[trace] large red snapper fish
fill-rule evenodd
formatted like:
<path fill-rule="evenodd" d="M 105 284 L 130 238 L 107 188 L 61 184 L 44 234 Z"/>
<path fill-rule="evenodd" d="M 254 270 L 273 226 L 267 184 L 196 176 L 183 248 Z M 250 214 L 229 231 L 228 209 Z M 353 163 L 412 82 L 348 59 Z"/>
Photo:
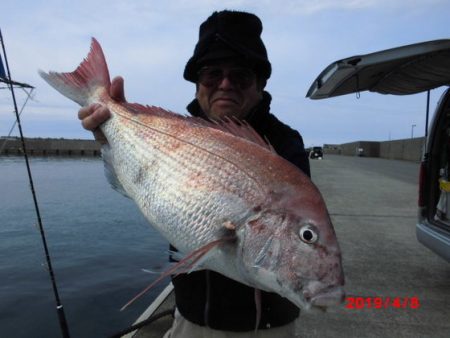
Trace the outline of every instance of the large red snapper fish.
<path fill-rule="evenodd" d="M 40 72 L 41 76 L 60 93 L 83 106 L 98 102 L 110 109 L 112 117 L 100 126 L 109 143 L 102 150 L 110 182 L 135 201 L 149 222 L 173 245 L 189 258 L 185 262 L 189 269 L 209 269 L 257 289 L 278 293 L 302 308 L 308 308 L 312 305 L 324 307 L 342 302 L 344 279 L 339 245 L 323 199 L 312 181 L 295 166 L 275 153 L 248 125 L 230 120 L 214 123 L 191 117 L 182 116 L 157 107 L 115 101 L 109 96 L 110 80 L 107 66 L 100 44 L 92 38 L 91 50 L 86 58 L 73 73 Z"/>

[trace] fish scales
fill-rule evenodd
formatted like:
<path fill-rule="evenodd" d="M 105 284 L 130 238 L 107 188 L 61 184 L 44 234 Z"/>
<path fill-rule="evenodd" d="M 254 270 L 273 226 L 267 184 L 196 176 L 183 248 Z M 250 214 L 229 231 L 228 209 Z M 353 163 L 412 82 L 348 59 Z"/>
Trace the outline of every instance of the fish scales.
<path fill-rule="evenodd" d="M 127 129 L 123 127 L 122 115 L 130 115 L 125 111 L 120 111 L 120 115 L 108 121 L 104 128 L 117 163 L 126 163 L 127 167 L 118 174 L 120 181 L 127 191 L 134 192 L 132 198 L 136 200 L 143 213 L 156 225 L 164 224 L 163 232 L 167 233 L 172 243 L 179 242 L 178 237 L 186 238 L 185 231 L 194 231 L 197 235 L 188 237 L 195 239 L 195 244 L 183 249 L 190 251 L 215 239 L 216 232 L 226 220 L 234 216 L 233 206 L 236 205 L 238 215 L 243 211 L 242 203 L 247 210 L 250 206 L 248 201 L 263 203 L 263 193 L 256 194 L 260 188 L 247 172 L 253 167 L 248 165 L 246 173 L 241 167 L 241 159 L 236 163 L 235 151 L 225 143 L 211 142 L 211 133 L 220 133 L 222 132 L 197 126 L 186 132 L 176 132 L 185 127 L 173 124 L 171 131 L 161 118 L 153 118 L 152 128 L 146 128 L 144 124 L 130 121 Z M 131 151 L 124 144 L 123 139 L 140 151 Z M 121 109 L 113 104 L 110 107 L 113 112 Z M 158 125 L 164 125 L 162 134 L 159 129 Z M 139 174 L 140 169 L 146 172 L 145 176 Z M 203 140 L 199 141 L 198 133 L 203 135 Z M 148 163 L 153 163 L 154 168 L 150 170 Z M 141 194 L 141 190 L 150 194 Z M 165 207 L 171 205 L 170 211 Z M 134 177 L 142 177 L 136 181 Z M 219 147 L 222 151 L 218 152 Z"/>
<path fill-rule="evenodd" d="M 111 182 L 118 190 L 122 189 L 132 198 L 149 221 L 163 236 L 183 253 L 187 254 L 197 249 L 208 250 L 207 258 L 199 262 L 198 268 L 210 269 L 253 287 L 277 293 L 287 298 L 300 307 L 308 308 L 312 305 L 324 307 L 338 304 L 344 300 L 344 278 L 339 245 L 326 206 L 320 193 L 311 180 L 292 164 L 272 152 L 259 140 L 254 138 L 254 131 L 235 121 L 223 121 L 217 125 L 194 118 L 184 117 L 160 108 L 114 101 L 109 95 L 110 83 L 108 69 L 100 46 L 94 38 L 88 56 L 73 73 L 39 73 L 47 82 L 64 95 L 83 106 L 93 103 L 99 103 L 108 107 L 112 114 L 111 118 L 100 126 L 108 141 L 108 146 L 103 149 L 105 163 L 115 176 Z"/>

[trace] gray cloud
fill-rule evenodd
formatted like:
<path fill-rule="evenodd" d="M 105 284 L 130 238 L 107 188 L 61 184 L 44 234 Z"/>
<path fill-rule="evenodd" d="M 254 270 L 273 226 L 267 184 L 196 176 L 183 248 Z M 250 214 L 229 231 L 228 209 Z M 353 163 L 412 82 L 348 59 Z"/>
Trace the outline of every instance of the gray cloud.
<path fill-rule="evenodd" d="M 390 129 L 392 137 L 408 137 L 411 121 L 417 124 L 417 130 L 423 130 L 424 121 L 423 112 L 424 102 L 420 96 L 397 100 L 375 95 L 364 95 L 360 101 L 351 96 L 323 101 L 305 100 L 305 94 L 311 82 L 326 65 L 335 60 L 353 55 L 420 41 L 448 37 L 448 14 L 450 6 L 447 2 L 438 0 L 426 1 L 375 0 L 331 1 L 232 1 L 120 1 L 112 0 L 65 2 L 53 0 L 21 2 L 6 0 L 1 7 L 11 15 L 2 18 L 1 28 L 4 35 L 13 78 L 36 86 L 36 100 L 24 110 L 24 120 L 29 123 L 26 130 L 35 136 L 53 136 L 72 137 L 76 135 L 90 137 L 89 133 L 82 130 L 76 117 L 77 106 L 57 93 L 38 77 L 36 69 L 63 71 L 72 71 L 87 54 L 91 36 L 96 37 L 103 46 L 112 76 L 124 75 L 127 98 L 131 101 L 159 105 L 184 114 L 186 104 L 194 97 L 194 86 L 181 78 L 185 63 L 192 53 L 198 34 L 198 26 L 212 11 L 226 8 L 251 11 L 260 16 L 264 24 L 263 37 L 266 43 L 274 70 L 267 89 L 273 94 L 273 111 L 282 119 L 303 133 L 306 144 L 334 143 L 366 138 L 387 138 Z M 0 94 L 0 135 L 4 135 L 10 127 L 11 113 L 9 94 L 3 90 Z M 393 121 L 402 127 L 391 130 Z M 437 93 L 432 96 L 435 103 L 438 97 Z"/>

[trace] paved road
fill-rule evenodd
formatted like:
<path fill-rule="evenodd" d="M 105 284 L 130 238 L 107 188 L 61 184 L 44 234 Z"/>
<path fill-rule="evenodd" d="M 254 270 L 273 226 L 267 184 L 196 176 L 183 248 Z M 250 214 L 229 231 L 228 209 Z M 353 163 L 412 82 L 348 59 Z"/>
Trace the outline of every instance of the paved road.
<path fill-rule="evenodd" d="M 316 160 L 311 161 L 313 180 L 321 191 L 327 203 L 343 253 L 343 261 L 346 278 L 346 290 L 349 295 L 369 298 L 373 302 L 375 297 L 380 297 L 383 302 L 397 298 L 403 302 L 406 297 L 417 297 L 421 306 L 413 310 L 409 301 L 406 307 L 369 308 L 366 301 L 363 309 L 347 309 L 348 300 L 342 306 L 330 309 L 325 313 L 303 312 L 299 321 L 298 330 L 301 337 L 450 337 L 450 265 L 417 242 L 415 235 L 415 226 L 417 210 L 418 163 L 378 159 L 328 155 L 322 161 Z"/>

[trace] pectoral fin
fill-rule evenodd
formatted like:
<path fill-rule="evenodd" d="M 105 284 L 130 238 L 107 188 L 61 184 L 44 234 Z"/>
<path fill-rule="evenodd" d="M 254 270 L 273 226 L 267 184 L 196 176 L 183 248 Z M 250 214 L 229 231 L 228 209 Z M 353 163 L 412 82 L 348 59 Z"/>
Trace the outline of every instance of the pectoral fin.
<path fill-rule="evenodd" d="M 176 273 L 177 274 L 189 272 L 193 271 L 203 262 L 206 255 L 219 245 L 230 241 L 236 239 L 233 237 L 224 237 L 213 241 L 193 251 L 183 258 L 177 263 L 161 274 L 158 278 L 129 301 L 119 310 L 122 311 L 143 295 L 149 290 L 166 277 Z"/>

